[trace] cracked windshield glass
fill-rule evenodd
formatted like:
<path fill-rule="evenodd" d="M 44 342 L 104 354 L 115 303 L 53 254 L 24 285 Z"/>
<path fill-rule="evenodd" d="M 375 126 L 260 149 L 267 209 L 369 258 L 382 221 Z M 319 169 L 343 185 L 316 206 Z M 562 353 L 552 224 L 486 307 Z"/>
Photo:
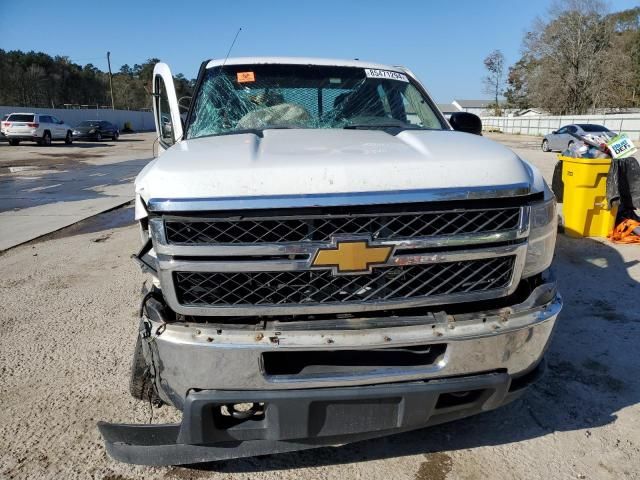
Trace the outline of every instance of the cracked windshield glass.
<path fill-rule="evenodd" d="M 301 128 L 389 129 L 399 131 L 407 129 L 443 129 L 444 125 L 431 103 L 404 73 L 387 70 L 348 67 L 293 65 L 253 65 L 218 66 L 207 70 L 196 98 L 186 138 L 249 132 L 260 134 L 264 129 Z"/>

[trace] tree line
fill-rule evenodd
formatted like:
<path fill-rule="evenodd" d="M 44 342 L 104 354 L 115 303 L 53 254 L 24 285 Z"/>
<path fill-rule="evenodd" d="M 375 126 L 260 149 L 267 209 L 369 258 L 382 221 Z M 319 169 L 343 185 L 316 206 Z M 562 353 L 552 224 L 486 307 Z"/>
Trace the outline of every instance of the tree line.
<path fill-rule="evenodd" d="M 64 108 L 65 104 L 70 105 L 111 106 L 111 98 L 109 84 L 109 74 L 91 64 L 81 65 L 73 62 L 66 56 L 53 56 L 40 52 L 7 51 L 0 49 L 0 105 L 12 105 L 26 107 Z M 151 100 L 152 74 L 154 66 L 160 59 L 151 58 L 141 64 L 125 65 L 112 75 L 114 104 L 116 109 L 135 110 L 150 109 L 152 105 Z M 196 80 L 186 78 L 181 74 L 176 74 L 174 78 L 178 98 L 191 95 Z"/>
<path fill-rule="evenodd" d="M 502 108 L 523 109 L 537 107 L 556 115 L 591 113 L 602 109 L 621 110 L 640 106 L 640 7 L 609 13 L 605 3 L 599 0 L 563 0 L 553 4 L 546 18 L 536 19 L 531 30 L 524 35 L 521 58 L 504 73 L 504 55 L 497 49 L 483 60 L 488 74 L 484 79 L 485 93 L 492 95 L 496 115 Z M 498 96 L 505 96 L 506 102 L 498 103 Z"/>

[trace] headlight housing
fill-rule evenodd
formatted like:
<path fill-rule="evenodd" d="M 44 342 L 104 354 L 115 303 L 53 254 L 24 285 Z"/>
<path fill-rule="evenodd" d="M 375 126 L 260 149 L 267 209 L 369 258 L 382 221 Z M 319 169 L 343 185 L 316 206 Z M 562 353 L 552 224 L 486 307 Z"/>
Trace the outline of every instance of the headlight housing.
<path fill-rule="evenodd" d="M 95 133 L 96 130 L 94 129 L 90 129 L 88 133 L 90 134 Z"/>
<path fill-rule="evenodd" d="M 524 278 L 532 276 L 546 270 L 551 265 L 555 247 L 557 232 L 557 213 L 555 197 L 545 182 L 544 201 L 531 204 L 530 219 L 530 229 L 526 261 L 522 276 Z"/>

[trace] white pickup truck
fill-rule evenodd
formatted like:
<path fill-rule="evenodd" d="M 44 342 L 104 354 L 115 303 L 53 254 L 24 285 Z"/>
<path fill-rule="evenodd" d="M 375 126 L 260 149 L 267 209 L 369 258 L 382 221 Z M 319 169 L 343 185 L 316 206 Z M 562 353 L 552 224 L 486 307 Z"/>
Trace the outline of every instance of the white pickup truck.
<path fill-rule="evenodd" d="M 556 201 L 538 170 L 508 149 L 481 136 L 481 121 L 471 113 L 456 113 L 447 122 L 416 77 L 407 68 L 362 62 L 305 58 L 233 58 L 203 62 L 188 114 L 181 118 L 170 69 L 160 62 L 154 69 L 154 110 L 161 153 L 137 177 L 135 209 L 144 245 L 136 257 L 153 276 L 153 287 L 144 295 L 131 381 L 131 393 L 138 398 L 172 405 L 182 411 L 182 423 L 157 425 L 98 424 L 110 455 L 125 462 L 159 465 L 192 463 L 334 445 L 421 428 L 493 409 L 517 398 L 544 370 L 543 358 L 562 302 L 550 269 L 556 238 Z"/>

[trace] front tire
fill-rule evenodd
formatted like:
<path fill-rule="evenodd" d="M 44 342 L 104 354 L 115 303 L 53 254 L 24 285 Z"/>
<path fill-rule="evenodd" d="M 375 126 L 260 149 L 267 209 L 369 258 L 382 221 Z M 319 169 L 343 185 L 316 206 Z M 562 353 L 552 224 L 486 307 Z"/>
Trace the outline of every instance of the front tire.
<path fill-rule="evenodd" d="M 567 145 L 567 149 L 569 149 L 576 143 L 573 140 L 571 141 L 569 141 Z"/>
<path fill-rule="evenodd" d="M 548 140 L 544 139 L 541 146 L 543 152 L 549 152 L 551 151 L 549 147 Z"/>
<path fill-rule="evenodd" d="M 119 133 L 117 132 L 115 132 L 112 138 L 114 142 L 115 141 L 118 141 L 119 137 Z"/>
<path fill-rule="evenodd" d="M 141 335 L 138 335 L 136 341 L 133 360 L 131 370 L 131 374 L 129 388 L 131 395 L 138 400 L 153 401 L 157 396 L 155 393 L 152 376 L 143 355 Z"/>
<path fill-rule="evenodd" d="M 563 161 L 558 161 L 555 166 L 552 179 L 552 184 L 551 188 L 556 197 L 556 201 L 559 203 L 563 203 L 564 184 L 562 178 Z"/>
<path fill-rule="evenodd" d="M 65 138 L 65 144 L 70 145 L 71 145 L 73 141 L 72 132 L 70 131 L 68 131 Z"/>
<path fill-rule="evenodd" d="M 100 132 L 99 131 L 96 135 L 96 142 L 100 142 L 102 140 L 102 136 Z"/>
<path fill-rule="evenodd" d="M 20 140 L 12 139 L 9 140 L 9 145 L 14 146 L 18 146 L 20 144 Z"/>

